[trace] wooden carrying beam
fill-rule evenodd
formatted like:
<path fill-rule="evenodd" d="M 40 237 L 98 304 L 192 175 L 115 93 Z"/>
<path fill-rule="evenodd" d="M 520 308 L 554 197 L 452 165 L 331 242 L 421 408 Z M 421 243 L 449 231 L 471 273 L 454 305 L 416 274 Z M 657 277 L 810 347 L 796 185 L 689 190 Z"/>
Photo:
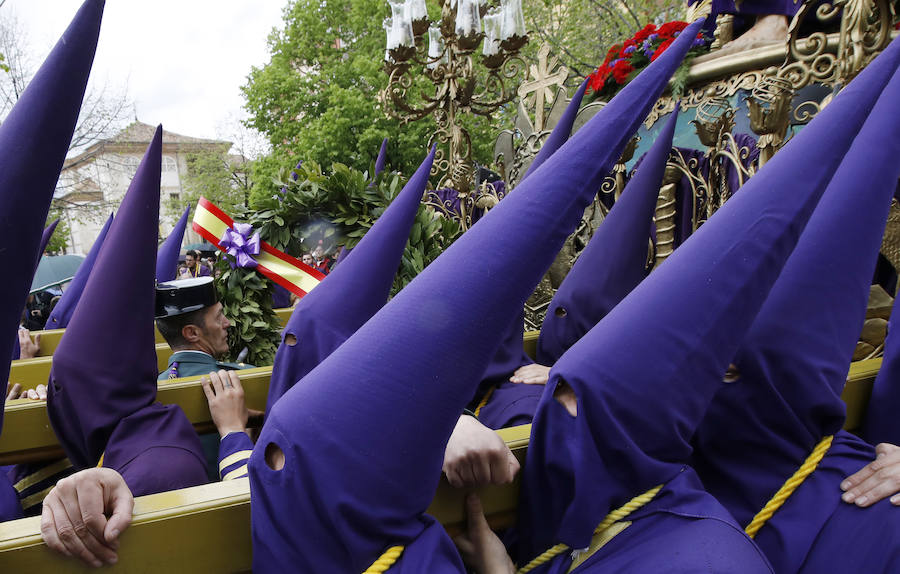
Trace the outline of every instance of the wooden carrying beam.
<path fill-rule="evenodd" d="M 6 403 L 4 426 L 7 432 L 0 434 L 0 465 L 56 458 L 62 456 L 62 450 L 50 425 L 45 402 L 25 399 L 18 399 Z M 157 400 L 164 404 L 178 404 L 200 433 L 213 430 L 208 404 L 198 376 L 177 379 L 159 384 Z M 264 411 L 272 367 L 260 367 L 239 371 L 248 408 Z"/>
<path fill-rule="evenodd" d="M 234 480 L 136 498 L 132 525 L 121 537 L 118 564 L 104 569 L 109 572 L 148 573 L 168 572 L 221 573 L 249 572 L 252 565 L 249 479 Z M 0 524 L 0 560 L 5 572 L 46 572 L 73 573 L 94 571 L 73 560 L 56 555 L 46 548 L 40 536 L 40 516 Z M 511 484 L 500 487 L 488 487 L 479 490 L 489 522 L 497 529 L 514 523 L 518 495 L 519 479 Z M 460 532 L 465 522 L 464 497 L 467 491 L 451 488 L 443 477 L 428 512 L 446 526 L 451 535 Z M 529 425 L 498 431 L 519 459 L 524 463 L 530 429 Z"/>
<path fill-rule="evenodd" d="M 44 403 L 25 399 L 7 401 L 4 426 L 8 432 L 0 434 L 0 464 L 9 464 L 57 458 L 62 455 L 62 450 L 50 426 Z M 179 404 L 200 433 L 213 430 L 207 403 L 199 383 L 200 377 L 187 377 L 163 383 L 159 385 L 158 400 L 164 404 Z M 244 388 L 248 408 L 264 411 L 272 366 L 239 371 Z M 33 359 L 14 361 L 10 379 L 32 389 L 35 384 L 48 382 L 52 357 L 40 357 Z M 539 332 L 533 331 L 525 333 L 523 343 L 526 352 L 533 358 Z M 167 345 L 157 345 L 160 371 L 164 370 L 171 353 Z M 278 310 L 290 313 L 291 309 Z"/>
<path fill-rule="evenodd" d="M 23 359 L 11 361 L 9 379 L 13 383 L 18 383 L 27 388 L 33 388 L 39 384 L 47 384 L 50 374 L 53 356 L 42 356 L 29 359 Z M 172 354 L 171 348 L 165 343 L 155 344 L 155 350 L 157 357 L 157 367 L 160 373 L 167 368 L 169 358 Z M 123 358 L 113 358 L 118 361 Z"/>
<path fill-rule="evenodd" d="M 847 407 L 846 417 L 844 427 L 847 431 L 856 432 L 861 428 L 871 395 L 874 382 L 882 363 L 882 358 L 858 361 L 851 364 L 846 383 L 841 396 Z"/>
<path fill-rule="evenodd" d="M 32 336 L 40 335 L 40 343 L 38 357 L 48 357 L 53 355 L 66 329 L 54 329 L 50 330 L 32 331 Z M 286 325 L 293 308 L 280 308 L 274 310 L 282 326 Z M 155 339 L 157 344 L 166 342 L 162 336 L 158 329 L 154 329 L 155 333 Z"/>
<path fill-rule="evenodd" d="M 62 451 L 49 423 L 44 402 L 20 399 L 7 402 L 4 426 L 7 432 L 0 434 L 0 464 L 9 464 L 54 458 L 60 456 Z M 201 377 L 189 377 L 159 384 L 158 399 L 162 404 L 179 404 L 199 432 L 207 432 L 213 429 L 206 399 L 199 382 Z M 851 365 L 842 397 L 847 405 L 846 429 L 852 431 L 859 428 L 864 417 L 874 380 L 881 363 L 881 358 L 856 362 Z M 244 389 L 248 408 L 264 411 L 272 367 L 260 367 L 239 371 Z"/>
<path fill-rule="evenodd" d="M 61 339 L 66 329 L 54 329 L 52 330 L 32 331 L 31 334 L 33 337 L 40 336 L 38 357 L 47 357 L 52 356 L 58 346 Z M 155 333 L 155 340 L 157 344 L 162 343 L 166 343 L 158 329 L 154 329 Z"/>

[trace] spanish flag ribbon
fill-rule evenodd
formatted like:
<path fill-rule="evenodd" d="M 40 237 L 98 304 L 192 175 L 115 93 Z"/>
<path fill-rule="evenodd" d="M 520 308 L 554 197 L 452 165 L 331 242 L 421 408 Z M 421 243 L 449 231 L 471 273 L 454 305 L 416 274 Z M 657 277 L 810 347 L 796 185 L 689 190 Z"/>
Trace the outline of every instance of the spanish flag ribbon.
<path fill-rule="evenodd" d="M 293 257 L 273 247 L 264 241 L 260 241 L 260 251 L 255 257 L 257 270 L 278 284 L 300 297 L 304 296 L 324 278 L 324 274 Z M 235 228 L 234 220 L 207 199 L 201 197 L 194 212 L 192 229 L 222 250 L 221 242 L 227 230 Z"/>

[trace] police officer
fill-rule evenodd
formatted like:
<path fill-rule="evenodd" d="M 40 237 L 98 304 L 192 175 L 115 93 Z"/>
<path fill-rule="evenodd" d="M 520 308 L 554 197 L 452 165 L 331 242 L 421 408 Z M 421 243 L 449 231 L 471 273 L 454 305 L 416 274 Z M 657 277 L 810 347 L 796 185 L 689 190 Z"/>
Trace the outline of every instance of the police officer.
<path fill-rule="evenodd" d="M 222 304 L 217 301 L 216 291 L 212 277 L 200 277 L 159 283 L 156 289 L 156 325 L 174 352 L 170 358 L 167 369 L 159 375 L 158 380 L 203 375 L 222 369 L 234 370 L 254 367 L 243 363 L 230 363 L 217 360 L 228 352 L 227 331 L 231 324 L 224 314 Z"/>

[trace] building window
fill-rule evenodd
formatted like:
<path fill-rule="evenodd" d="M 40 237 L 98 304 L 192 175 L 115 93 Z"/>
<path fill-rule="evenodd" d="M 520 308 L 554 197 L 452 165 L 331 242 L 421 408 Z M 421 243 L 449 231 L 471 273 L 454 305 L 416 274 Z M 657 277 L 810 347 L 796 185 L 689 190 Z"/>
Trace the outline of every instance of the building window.
<path fill-rule="evenodd" d="M 141 160 L 135 156 L 125 156 L 123 162 L 125 170 L 129 175 L 129 176 L 133 177 L 137 170 Z"/>
<path fill-rule="evenodd" d="M 168 172 L 177 173 L 177 164 L 175 159 L 170 156 L 162 156 L 162 172 Z"/>
<path fill-rule="evenodd" d="M 180 193 L 172 193 L 171 192 L 170 197 L 171 200 L 176 202 L 180 200 Z"/>

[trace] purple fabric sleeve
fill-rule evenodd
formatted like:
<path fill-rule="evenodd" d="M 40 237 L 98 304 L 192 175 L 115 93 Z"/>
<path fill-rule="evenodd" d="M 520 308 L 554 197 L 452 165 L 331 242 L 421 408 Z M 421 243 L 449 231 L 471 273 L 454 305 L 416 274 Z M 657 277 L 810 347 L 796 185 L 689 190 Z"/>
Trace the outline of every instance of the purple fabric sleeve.
<path fill-rule="evenodd" d="M 158 446 L 145 449 L 134 458 L 116 470 L 121 474 L 134 496 L 139 496 L 195 486 L 207 483 L 207 474 L 202 460 L 192 451 L 174 446 Z"/>
<path fill-rule="evenodd" d="M 219 475 L 222 480 L 230 480 L 247 476 L 247 464 L 253 449 L 253 443 L 249 436 L 243 432 L 232 432 L 221 439 L 219 449 Z"/>

